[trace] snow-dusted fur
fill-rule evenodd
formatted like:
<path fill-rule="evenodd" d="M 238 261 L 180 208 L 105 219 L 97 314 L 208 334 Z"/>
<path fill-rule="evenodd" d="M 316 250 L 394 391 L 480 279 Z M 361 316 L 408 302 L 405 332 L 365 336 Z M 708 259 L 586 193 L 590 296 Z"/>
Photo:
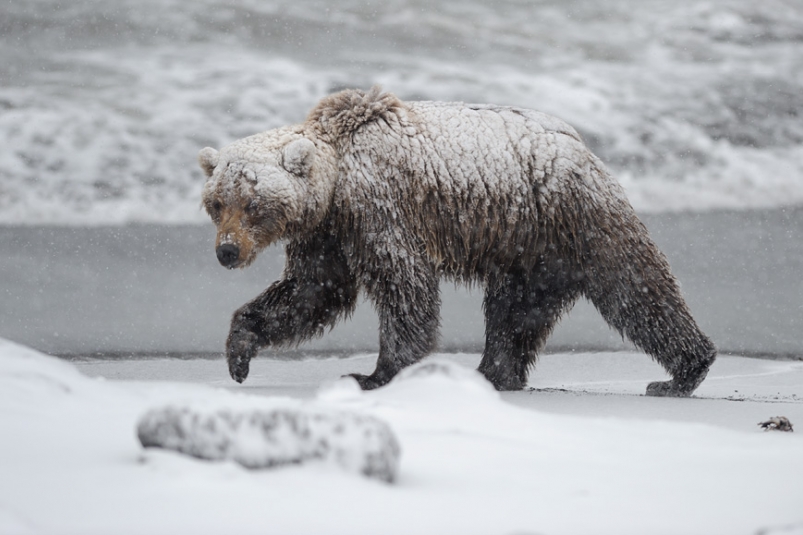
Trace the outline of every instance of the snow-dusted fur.
<path fill-rule="evenodd" d="M 225 267 L 247 266 L 261 249 L 280 238 L 286 241 L 287 263 L 282 279 L 235 313 L 226 347 L 231 376 L 241 382 L 248 374 L 248 363 L 260 347 L 294 344 L 318 335 L 352 312 L 360 289 L 374 302 L 380 321 L 380 350 L 376 370 L 370 376 L 354 375 L 364 389 L 386 384 L 395 374 L 432 351 L 438 338 L 441 277 L 485 287 L 486 344 L 479 370 L 499 389 L 519 389 L 526 385 L 528 372 L 560 316 L 582 295 L 590 299 L 608 323 L 663 365 L 674 379 L 648 385 L 647 394 L 687 396 L 701 383 L 717 351 L 693 320 L 663 254 L 655 246 L 619 186 L 570 126 L 545 114 L 518 108 L 438 102 L 405 102 L 376 88 L 368 92 L 347 90 L 322 99 L 303 124 L 273 130 L 235 142 L 218 152 L 206 147 L 199 159 L 209 178 L 204 191 L 204 204 L 218 227 L 217 253 Z"/>

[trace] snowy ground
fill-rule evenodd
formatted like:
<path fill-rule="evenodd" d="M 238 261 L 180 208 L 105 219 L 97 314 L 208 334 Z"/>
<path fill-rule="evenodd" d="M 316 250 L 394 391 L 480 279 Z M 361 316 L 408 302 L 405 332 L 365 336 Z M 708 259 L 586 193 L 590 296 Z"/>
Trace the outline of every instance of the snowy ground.
<path fill-rule="evenodd" d="M 478 355 L 440 355 L 435 358 L 456 364 L 402 378 L 377 391 L 361 394 L 350 380 L 336 380 L 344 372 L 371 370 L 375 356 L 296 361 L 256 360 L 246 384 L 231 383 L 221 360 L 149 360 L 64 362 L 0 339 L 0 533 L 148 533 L 241 533 L 560 534 L 604 533 L 803 534 L 803 362 L 721 357 L 694 399 L 657 399 L 640 396 L 647 382 L 663 375 L 646 356 L 627 353 L 545 355 L 530 383 L 535 390 L 499 395 L 473 374 Z M 211 463 L 139 447 L 135 433 L 136 420 L 148 410 L 171 403 L 210 408 L 305 406 L 367 413 L 388 422 L 400 440 L 402 455 L 398 481 L 391 486 L 318 464 L 267 471 L 250 471 L 231 463 Z M 756 423 L 776 415 L 784 415 L 800 427 L 796 433 L 761 432 Z"/>

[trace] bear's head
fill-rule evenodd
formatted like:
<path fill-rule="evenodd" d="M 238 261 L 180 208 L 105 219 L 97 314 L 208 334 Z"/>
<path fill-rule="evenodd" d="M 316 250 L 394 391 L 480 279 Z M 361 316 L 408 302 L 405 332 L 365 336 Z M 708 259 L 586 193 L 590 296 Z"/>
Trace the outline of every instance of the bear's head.
<path fill-rule="evenodd" d="M 319 224 L 325 215 L 331 202 L 334 185 L 334 170 L 330 148 L 321 142 L 317 144 L 299 130 L 285 128 L 266 132 L 239 140 L 218 151 L 208 147 L 199 152 L 199 163 L 207 177 L 202 200 L 203 205 L 217 227 L 216 254 L 221 264 L 228 268 L 246 267 L 251 264 L 260 251 L 280 239 L 290 239 L 301 236 Z"/>

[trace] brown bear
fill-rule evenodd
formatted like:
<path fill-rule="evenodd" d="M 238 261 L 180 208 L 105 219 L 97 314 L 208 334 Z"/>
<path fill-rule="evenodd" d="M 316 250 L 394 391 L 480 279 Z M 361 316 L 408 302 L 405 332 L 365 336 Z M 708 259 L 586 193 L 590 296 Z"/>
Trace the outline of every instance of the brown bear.
<path fill-rule="evenodd" d="M 673 379 L 648 385 L 648 395 L 689 396 L 702 381 L 716 356 L 715 345 L 697 328 L 664 256 L 654 244 L 618 184 L 570 126 L 550 116 L 524 108 L 442 102 L 405 102 L 375 87 L 369 91 L 347 90 L 324 98 L 301 124 L 276 129 L 239 140 L 218 151 L 205 147 L 198 157 L 207 178 L 202 202 L 217 227 L 216 253 L 221 264 L 227 268 L 247 267 L 264 247 L 282 239 L 286 247 L 286 267 L 280 280 L 235 312 L 225 348 L 231 376 L 240 383 L 247 377 L 250 361 L 261 347 L 294 345 L 320 334 L 353 311 L 361 289 L 374 304 L 380 319 L 380 347 L 376 369 L 371 375 L 353 375 L 364 390 L 379 387 L 435 349 L 439 331 L 440 279 L 483 285 L 486 341 L 479 370 L 498 390 L 520 390 L 557 320 L 582 295 L 590 300 L 610 325 L 658 361 Z"/>

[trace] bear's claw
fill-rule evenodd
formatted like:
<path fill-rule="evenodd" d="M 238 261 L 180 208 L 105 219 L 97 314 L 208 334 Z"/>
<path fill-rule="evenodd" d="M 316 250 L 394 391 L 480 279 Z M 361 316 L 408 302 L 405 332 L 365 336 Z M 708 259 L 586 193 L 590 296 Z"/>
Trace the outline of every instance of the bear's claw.
<path fill-rule="evenodd" d="M 241 383 L 247 378 L 249 371 L 249 361 L 246 359 L 234 359 L 229 361 L 229 371 L 231 376 L 236 382 Z"/>

